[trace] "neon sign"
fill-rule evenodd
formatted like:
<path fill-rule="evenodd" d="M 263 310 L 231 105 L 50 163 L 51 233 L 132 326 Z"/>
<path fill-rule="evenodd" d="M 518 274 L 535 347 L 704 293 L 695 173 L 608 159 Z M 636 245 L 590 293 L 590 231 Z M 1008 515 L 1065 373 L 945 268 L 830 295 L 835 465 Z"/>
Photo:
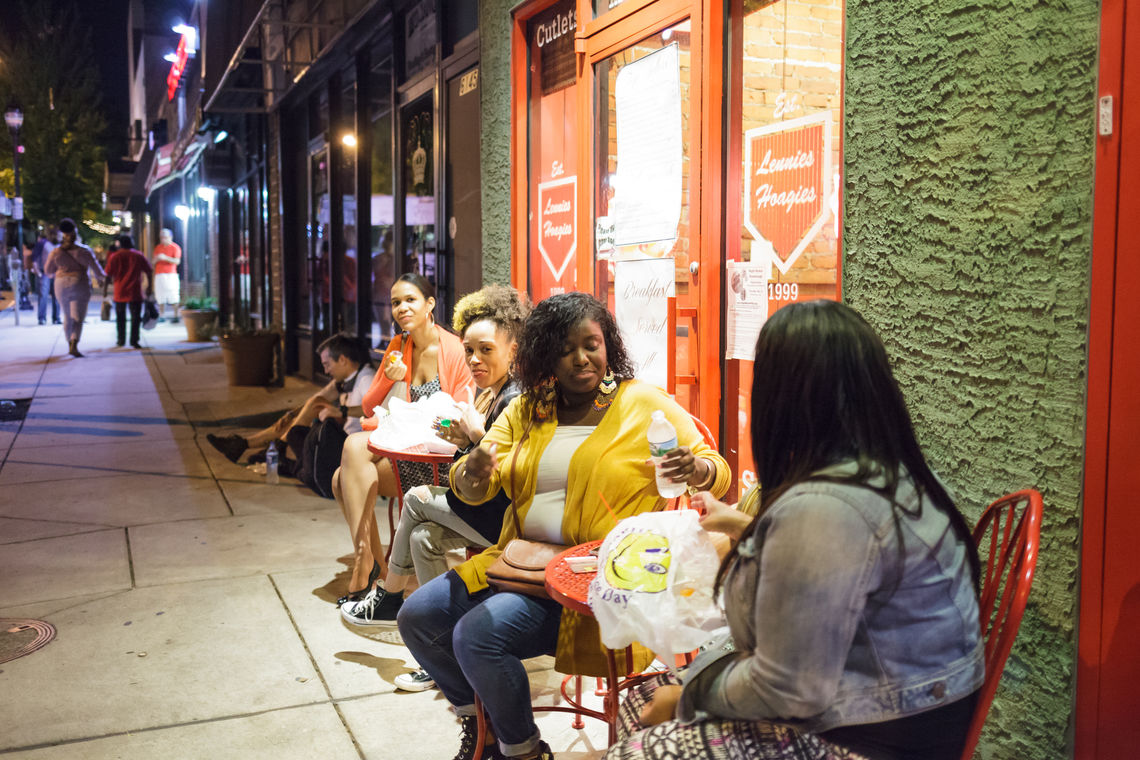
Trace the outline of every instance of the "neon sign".
<path fill-rule="evenodd" d="M 181 36 L 166 82 L 167 82 L 168 100 L 173 100 L 186 65 L 189 53 L 188 36 L 189 32 L 184 32 Z"/>

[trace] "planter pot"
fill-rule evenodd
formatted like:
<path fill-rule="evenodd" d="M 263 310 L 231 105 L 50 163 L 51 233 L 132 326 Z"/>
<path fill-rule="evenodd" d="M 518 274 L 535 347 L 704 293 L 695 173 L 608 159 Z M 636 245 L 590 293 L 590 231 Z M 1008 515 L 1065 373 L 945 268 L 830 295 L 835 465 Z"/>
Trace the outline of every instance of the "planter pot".
<path fill-rule="evenodd" d="M 190 309 L 181 309 L 180 316 L 186 328 L 188 342 L 202 342 L 210 340 L 213 332 L 212 328 L 216 318 L 216 311 L 211 309 L 200 310 Z"/>
<path fill-rule="evenodd" d="M 242 386 L 249 385 L 263 386 L 268 385 L 272 378 L 274 362 L 274 349 L 278 342 L 277 334 L 263 334 L 237 335 L 223 336 L 220 343 L 230 385 Z"/>

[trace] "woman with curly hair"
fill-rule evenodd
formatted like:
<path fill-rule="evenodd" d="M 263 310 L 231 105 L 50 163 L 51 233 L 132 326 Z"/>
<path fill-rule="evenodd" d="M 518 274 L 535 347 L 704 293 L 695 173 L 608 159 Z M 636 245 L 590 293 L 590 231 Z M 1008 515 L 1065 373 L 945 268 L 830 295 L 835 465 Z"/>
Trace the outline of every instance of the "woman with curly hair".
<path fill-rule="evenodd" d="M 341 606 L 341 616 L 349 623 L 365 626 L 395 626 L 396 615 L 406 594 L 447 570 L 445 551 L 465 546 L 487 547 L 499 537 L 503 514 L 509 501 L 501 491 L 486 503 L 475 507 L 460 501 L 448 487 L 421 485 L 407 491 L 389 558 L 389 571 L 383 583 L 358 602 Z M 461 335 L 468 365 L 481 394 L 472 403 L 460 402 L 462 416 L 446 425 L 437 422 L 438 434 L 458 447 L 456 459 L 471 450 L 519 391 L 509 374 L 529 305 L 526 296 L 507 286 L 491 285 L 460 299 L 453 312 L 453 327 Z M 420 678 L 419 684 L 430 687 L 430 679 Z"/>
<path fill-rule="evenodd" d="M 688 414 L 658 387 L 632 380 L 633 368 L 612 315 L 593 297 L 582 292 L 555 295 L 536 305 L 525 325 L 514 365 L 522 394 L 501 415 L 477 447 L 451 467 L 451 485 L 461 500 L 472 505 L 486 502 L 502 489 L 514 502 L 525 539 L 571 545 L 603 538 L 619 519 L 665 506 L 657 491 L 647 437 L 651 412 L 661 410 L 677 430 L 680 446 L 665 457 L 664 473 L 672 479 L 722 495 L 729 488 L 730 472 L 726 462 L 704 442 Z M 485 573 L 510 540 L 517 537 L 514 520 L 505 519 L 496 545 L 421 587 L 404 602 L 397 619 L 401 636 L 417 660 L 435 681 L 462 722 L 459 759 L 497 757 L 552 758 L 550 749 L 541 739 L 531 709 L 530 686 L 522 659 L 554 652 L 559 672 L 604 676 L 606 659 L 594 619 L 565 610 L 554 601 L 489 588 Z M 478 693 L 490 717 L 489 734 L 478 737 L 473 699 Z M 635 647 L 634 667 L 646 667 L 653 654 Z M 600 492 L 614 511 L 602 505 Z"/>
<path fill-rule="evenodd" d="M 434 322 L 435 292 L 430 282 L 419 273 L 409 272 L 398 278 L 391 288 L 392 317 L 402 332 L 391 340 L 370 387 L 363 396 L 363 431 L 350 435 L 345 441 L 340 466 L 333 475 L 332 490 L 351 531 L 355 553 L 348 594 L 338 599 L 338 605 L 362 599 L 383 572 L 384 552 L 380 539 L 374 509 L 377 497 L 403 497 L 396 491 L 396 480 L 390 460 L 374 455 L 368 448 L 368 437 L 377 424 L 372 410 L 377 406 L 386 406 L 390 398 L 396 397 L 413 402 L 441 391 L 460 401 L 468 397 L 475 384 L 466 363 L 463 345 L 457 336 Z M 405 489 L 434 481 L 430 465 L 410 462 L 398 462 L 400 482 Z"/>

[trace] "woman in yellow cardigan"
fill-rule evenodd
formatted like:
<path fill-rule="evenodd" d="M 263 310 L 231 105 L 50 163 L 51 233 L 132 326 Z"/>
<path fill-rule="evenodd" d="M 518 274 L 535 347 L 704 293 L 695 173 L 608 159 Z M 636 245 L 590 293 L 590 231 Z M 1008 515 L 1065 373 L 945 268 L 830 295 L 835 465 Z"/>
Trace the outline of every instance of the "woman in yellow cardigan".
<path fill-rule="evenodd" d="M 515 363 L 521 394 L 498 419 L 477 448 L 451 468 L 451 486 L 463 501 L 479 505 L 504 488 L 517 507 L 524 538 L 570 545 L 603 538 L 621 518 L 662 508 L 666 502 L 657 493 L 647 438 L 651 412 L 661 409 L 677 431 L 679 446 L 664 458 L 663 472 L 673 480 L 723 495 L 729 488 L 730 474 L 726 461 L 705 443 L 687 413 L 659 388 L 632 379 L 633 368 L 613 318 L 602 303 L 582 292 L 549 297 L 534 308 L 524 327 Z M 557 670 L 588 675 L 605 675 L 605 656 L 594 620 L 565 610 L 553 601 L 490 589 L 484 574 L 509 540 L 516 537 L 513 520 L 505 518 L 498 544 L 420 588 L 406 600 L 398 615 L 398 627 L 406 645 L 451 703 L 462 724 L 460 758 L 496 758 L 495 737 L 505 758 L 552 758 L 534 723 L 528 678 L 521 659 L 555 652 Z M 477 692 L 485 705 L 493 733 L 477 737 L 474 697 Z M 652 654 L 642 650 L 634 656 L 637 667 L 647 666 Z M 600 491 L 613 509 L 612 515 L 597 496 Z"/>

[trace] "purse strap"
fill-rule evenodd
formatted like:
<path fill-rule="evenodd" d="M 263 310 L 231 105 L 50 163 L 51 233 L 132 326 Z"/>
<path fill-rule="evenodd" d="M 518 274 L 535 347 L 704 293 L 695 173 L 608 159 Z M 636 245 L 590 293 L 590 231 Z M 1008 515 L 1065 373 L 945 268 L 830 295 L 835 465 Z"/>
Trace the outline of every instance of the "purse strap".
<path fill-rule="evenodd" d="M 522 534 L 521 525 L 517 510 L 515 494 L 515 470 L 517 463 L 519 449 L 528 439 L 534 423 L 533 415 L 528 415 L 529 419 L 523 435 L 518 444 L 513 447 L 512 454 L 512 459 L 509 477 L 509 481 L 511 490 L 510 509 L 516 531 L 516 538 L 522 539 Z"/>

